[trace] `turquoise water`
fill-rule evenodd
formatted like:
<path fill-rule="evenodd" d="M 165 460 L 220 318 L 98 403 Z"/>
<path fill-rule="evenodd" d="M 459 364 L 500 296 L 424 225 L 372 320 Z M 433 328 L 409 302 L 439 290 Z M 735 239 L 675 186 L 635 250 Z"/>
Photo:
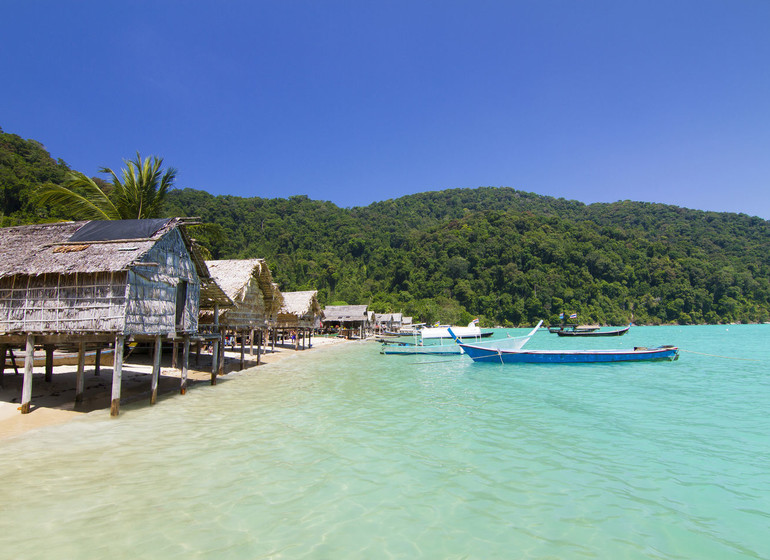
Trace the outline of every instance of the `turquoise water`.
<path fill-rule="evenodd" d="M 566 340 L 540 331 L 527 347 L 623 347 L 672 343 L 686 350 L 678 361 L 637 364 L 507 366 L 471 363 L 466 357 L 382 356 L 377 343 L 351 343 L 304 353 L 234 376 L 214 387 L 196 387 L 185 396 L 165 399 L 156 406 L 129 405 L 117 421 L 102 413 L 0 442 L 0 556 L 7 558 L 287 558 L 608 558 L 717 559 L 770 557 L 770 378 L 770 325 L 695 327 L 635 327 L 623 338 Z"/>

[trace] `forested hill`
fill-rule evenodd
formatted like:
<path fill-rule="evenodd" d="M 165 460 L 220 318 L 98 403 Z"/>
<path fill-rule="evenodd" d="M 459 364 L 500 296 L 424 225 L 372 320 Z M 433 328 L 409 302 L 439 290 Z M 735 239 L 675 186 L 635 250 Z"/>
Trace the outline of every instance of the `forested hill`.
<path fill-rule="evenodd" d="M 555 322 L 560 312 L 578 312 L 581 321 L 620 325 L 632 320 L 641 324 L 770 321 L 770 222 L 743 215 L 696 211 L 671 206 L 627 201 L 589 205 L 502 188 L 479 188 L 423 193 L 352 209 L 342 209 L 329 202 L 314 201 L 303 196 L 280 199 L 217 197 L 201 191 L 179 190 L 172 193 L 172 213 L 200 216 L 204 221 L 218 224 L 220 230 L 200 237 L 217 258 L 266 256 L 283 290 L 319 289 L 323 302 L 369 303 L 376 311 L 403 311 L 429 321 L 463 322 L 480 315 L 485 324 L 528 325 L 542 317 Z"/>
<path fill-rule="evenodd" d="M 555 323 L 560 312 L 578 313 L 580 321 L 619 325 L 634 321 L 641 324 L 744 322 L 770 321 L 770 222 L 744 215 L 688 210 L 672 206 L 627 201 L 590 205 L 503 188 L 486 187 L 421 193 L 350 210 L 303 196 L 270 199 L 217 196 L 191 189 L 173 190 L 166 208 L 166 215 L 198 216 L 211 225 L 194 233 L 215 258 L 265 257 L 283 291 L 318 289 L 321 302 L 367 303 L 377 312 L 400 311 L 426 321 L 465 323 L 478 315 L 484 325 L 531 325 L 541 318 Z M 69 169 L 63 161 L 54 161 L 40 143 L 0 131 L 0 217 L 4 225 L 65 218 L 56 208 L 35 207 L 30 196 L 31 189 L 43 182 L 61 183 Z"/>

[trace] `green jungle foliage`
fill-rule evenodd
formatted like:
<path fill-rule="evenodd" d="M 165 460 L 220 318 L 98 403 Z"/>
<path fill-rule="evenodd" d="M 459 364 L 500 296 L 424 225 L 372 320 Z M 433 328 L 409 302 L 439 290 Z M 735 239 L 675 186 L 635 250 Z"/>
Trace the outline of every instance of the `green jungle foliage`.
<path fill-rule="evenodd" d="M 482 325 L 531 325 L 541 318 L 557 324 L 559 312 L 578 313 L 580 322 L 618 325 L 675 323 L 684 324 L 770 321 L 770 222 L 745 215 L 697 211 L 666 205 L 626 201 L 590 205 L 503 188 L 486 187 L 423 193 L 349 209 L 303 196 L 270 199 L 215 196 L 203 191 L 188 189 L 170 191 L 165 215 L 198 216 L 206 224 L 193 233 L 214 258 L 265 258 L 283 291 L 317 289 L 322 304 L 343 301 L 352 304 L 367 304 L 376 312 L 399 311 L 423 321 L 462 324 L 480 316 Z M 28 207 L 28 190 L 38 182 L 62 180 L 67 165 L 52 161 L 40 144 L 3 133 L 0 138 L 0 186 L 3 190 L 3 216 L 20 222 L 56 218 L 55 210 Z"/>

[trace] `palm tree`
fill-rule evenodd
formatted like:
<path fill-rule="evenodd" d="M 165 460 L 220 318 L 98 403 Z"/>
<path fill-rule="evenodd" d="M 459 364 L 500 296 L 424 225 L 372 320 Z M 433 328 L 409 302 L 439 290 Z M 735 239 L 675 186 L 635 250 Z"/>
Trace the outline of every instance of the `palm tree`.
<path fill-rule="evenodd" d="M 125 160 L 127 167 L 122 170 L 122 180 L 111 168 L 101 168 L 99 172 L 111 175 L 112 183 L 101 186 L 81 172 L 70 172 L 64 185 L 47 184 L 39 186 L 36 195 L 37 202 L 57 205 L 68 214 L 77 219 L 102 220 L 137 219 L 161 217 L 162 208 L 176 177 L 177 169 L 169 168 L 162 172 L 161 167 L 163 159 L 155 156 L 143 159 L 137 151 L 136 160 Z"/>

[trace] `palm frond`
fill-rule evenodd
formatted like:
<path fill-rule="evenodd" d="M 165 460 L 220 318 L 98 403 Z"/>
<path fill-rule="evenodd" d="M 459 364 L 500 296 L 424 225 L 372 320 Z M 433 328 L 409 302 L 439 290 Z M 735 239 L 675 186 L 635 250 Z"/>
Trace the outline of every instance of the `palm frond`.
<path fill-rule="evenodd" d="M 55 205 L 75 218 L 80 219 L 97 219 L 101 220 L 120 219 L 120 214 L 108 195 L 90 178 L 84 174 L 76 171 L 70 173 L 63 185 L 48 183 L 39 186 L 33 193 L 35 201 L 39 204 L 50 204 Z"/>

